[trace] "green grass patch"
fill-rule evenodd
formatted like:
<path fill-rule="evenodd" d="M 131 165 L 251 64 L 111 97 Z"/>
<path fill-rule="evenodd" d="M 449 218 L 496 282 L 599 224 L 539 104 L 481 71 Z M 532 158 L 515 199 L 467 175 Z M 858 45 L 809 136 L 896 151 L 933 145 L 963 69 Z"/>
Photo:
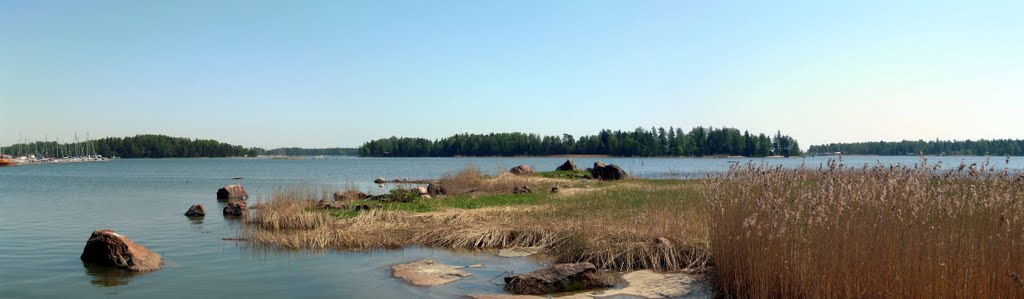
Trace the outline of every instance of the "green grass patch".
<path fill-rule="evenodd" d="M 536 174 L 546 178 L 578 179 L 591 178 L 591 174 L 586 171 L 581 170 L 577 171 L 557 171 L 543 172 L 539 172 Z"/>
<path fill-rule="evenodd" d="M 514 194 L 507 194 L 484 196 L 474 198 L 467 196 L 460 196 L 448 197 L 440 199 L 419 199 L 409 202 L 389 202 L 361 201 L 353 202 L 349 205 L 355 205 L 364 204 L 374 207 L 378 205 L 385 210 L 405 211 L 416 213 L 421 213 L 441 210 L 444 208 L 475 209 L 496 206 L 502 206 L 525 205 L 536 204 L 548 196 L 548 193 L 536 193 Z M 348 218 L 358 216 L 361 211 L 349 210 L 330 210 L 329 214 L 335 217 Z M 319 211 L 319 209 L 313 208 L 309 208 L 310 211 Z"/>

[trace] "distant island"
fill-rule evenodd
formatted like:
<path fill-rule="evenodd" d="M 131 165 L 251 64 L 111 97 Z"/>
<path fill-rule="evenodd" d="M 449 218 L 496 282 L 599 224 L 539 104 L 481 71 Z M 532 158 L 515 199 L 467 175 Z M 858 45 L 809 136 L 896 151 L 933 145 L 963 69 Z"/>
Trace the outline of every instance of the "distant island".
<path fill-rule="evenodd" d="M 314 155 L 355 155 L 357 150 L 353 148 L 326 148 L 314 149 L 292 148 L 281 148 L 266 150 L 256 147 L 246 147 L 208 139 L 196 139 L 149 134 L 143 134 L 130 137 L 110 137 L 74 143 L 42 142 L 22 143 L 0 148 L 0 152 L 17 156 L 60 157 L 100 155 L 106 157 L 137 158 L 187 158 L 210 157 L 255 157 L 265 155 L 280 155 L 291 156 Z"/>
<path fill-rule="evenodd" d="M 264 155 L 291 156 L 354 156 L 358 155 L 358 149 L 354 148 L 342 148 L 338 147 L 332 148 L 307 148 L 290 147 L 286 148 L 278 148 L 264 151 Z"/>
<path fill-rule="evenodd" d="M 1003 156 L 1024 156 L 1024 140 L 1004 139 L 988 140 L 982 139 L 975 141 L 970 140 L 958 141 L 945 141 L 941 140 L 925 141 L 921 140 L 915 141 L 906 140 L 895 142 L 880 141 L 876 142 L 836 143 L 810 146 L 807 153 L 818 154 L 827 154 L 838 153 L 856 155 L 885 155 L 889 156 L 904 155 L 955 155 L 978 156 L 986 155 Z"/>
<path fill-rule="evenodd" d="M 567 134 L 556 136 L 541 136 L 536 134 L 520 133 L 460 134 L 434 141 L 425 138 L 393 137 L 369 141 L 358 148 L 359 156 L 380 157 L 442 157 L 465 156 L 537 156 L 560 155 L 602 155 L 632 157 L 671 156 L 735 156 L 762 157 L 775 155 L 782 156 L 798 156 L 802 153 L 796 140 L 778 131 L 773 138 L 762 133 L 755 135 L 733 128 L 695 127 L 686 133 L 680 128 L 653 128 L 648 129 L 638 128 L 632 131 L 620 131 L 602 130 L 597 134 L 577 137 Z"/>

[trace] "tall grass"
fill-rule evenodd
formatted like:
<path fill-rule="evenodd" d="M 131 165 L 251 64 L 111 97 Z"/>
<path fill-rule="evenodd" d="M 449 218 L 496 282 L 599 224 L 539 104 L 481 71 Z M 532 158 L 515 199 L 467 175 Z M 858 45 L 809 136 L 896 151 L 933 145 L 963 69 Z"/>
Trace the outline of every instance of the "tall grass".
<path fill-rule="evenodd" d="M 981 298 L 1020 298 L 1024 297 L 1024 198 L 1024 181 L 991 164 L 961 166 L 952 170 L 943 170 L 924 161 L 913 167 L 901 166 L 847 167 L 834 160 L 818 169 L 785 169 L 750 165 L 735 167 L 728 174 L 707 183 L 710 208 L 710 240 L 713 251 L 714 275 L 718 291 L 729 297 L 783 298 L 882 297 L 920 298 L 958 297 Z"/>

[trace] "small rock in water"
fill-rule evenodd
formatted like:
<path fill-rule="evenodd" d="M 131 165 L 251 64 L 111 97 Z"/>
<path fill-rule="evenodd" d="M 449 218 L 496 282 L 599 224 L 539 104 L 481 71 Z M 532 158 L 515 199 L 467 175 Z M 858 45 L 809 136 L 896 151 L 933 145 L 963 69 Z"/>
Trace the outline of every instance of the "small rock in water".
<path fill-rule="evenodd" d="M 386 180 L 383 178 L 378 178 L 374 180 L 374 183 L 378 184 L 382 184 L 386 183 Z"/>
<path fill-rule="evenodd" d="M 151 271 L 161 269 L 163 262 L 162 257 L 158 254 L 141 245 L 137 244 L 126 237 L 108 229 L 94 231 L 91 235 L 80 257 L 83 261 L 100 265 L 133 271 Z"/>
<path fill-rule="evenodd" d="M 446 265 L 439 263 L 432 259 L 425 259 L 410 263 L 397 265 L 393 267 L 394 277 L 401 278 L 415 285 L 426 286 L 432 286 L 444 284 L 464 278 L 473 275 L 469 273 L 461 270 L 462 267 Z"/>
<path fill-rule="evenodd" d="M 217 192 L 217 199 L 239 199 L 244 200 L 248 198 L 249 196 L 242 185 L 235 184 L 222 187 Z"/>
<path fill-rule="evenodd" d="M 200 217 L 205 216 L 206 212 L 205 213 L 205 208 L 200 204 L 194 204 L 188 209 L 184 215 L 186 216 L 193 217 Z"/>
<path fill-rule="evenodd" d="M 468 268 L 482 268 L 485 266 L 482 264 L 473 264 L 475 265 L 470 265 L 466 267 Z"/>
<path fill-rule="evenodd" d="M 608 287 L 612 286 L 612 279 L 606 273 L 599 273 L 593 264 L 585 262 L 580 263 L 556 264 L 546 268 L 524 274 L 509 276 L 504 278 L 506 285 L 504 289 L 508 292 L 515 294 L 537 295 Z"/>
<path fill-rule="evenodd" d="M 223 210 L 223 215 L 241 216 L 245 212 L 246 208 L 246 203 L 241 201 L 234 201 L 228 203 Z"/>

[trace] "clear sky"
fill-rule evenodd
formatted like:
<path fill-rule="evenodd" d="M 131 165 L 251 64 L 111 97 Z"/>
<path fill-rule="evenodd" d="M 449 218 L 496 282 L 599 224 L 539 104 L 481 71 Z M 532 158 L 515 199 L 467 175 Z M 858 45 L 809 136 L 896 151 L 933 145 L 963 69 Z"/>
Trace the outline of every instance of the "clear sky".
<path fill-rule="evenodd" d="M 95 137 L 153 133 L 213 139 L 242 145 L 266 147 L 291 146 L 314 147 L 356 146 L 367 140 L 391 135 L 436 138 L 463 132 L 523 131 L 544 134 L 592 134 L 602 128 L 726 126 L 766 133 L 780 130 L 795 137 L 803 146 L 831 142 L 915 139 L 1024 138 L 1024 1 L 418 1 L 92 1 L 0 0 L 0 144 L 14 144 L 20 136 L 38 140 L 89 134 Z"/>

